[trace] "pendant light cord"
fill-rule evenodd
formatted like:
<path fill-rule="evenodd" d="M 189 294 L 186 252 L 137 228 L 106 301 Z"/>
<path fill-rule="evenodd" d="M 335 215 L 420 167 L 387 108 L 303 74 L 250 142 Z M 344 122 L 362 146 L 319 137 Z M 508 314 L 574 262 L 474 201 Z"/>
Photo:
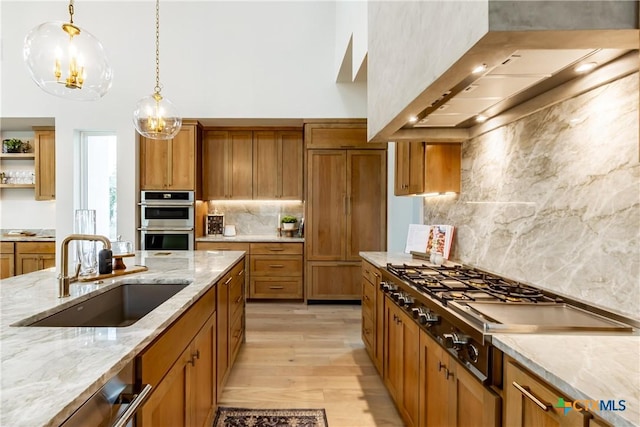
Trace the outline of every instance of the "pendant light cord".
<path fill-rule="evenodd" d="M 70 23 L 73 24 L 73 17 L 74 11 L 73 0 L 70 0 L 68 9 L 70 16 Z"/>
<path fill-rule="evenodd" d="M 159 70 L 159 30 L 160 25 L 159 16 L 159 0 L 156 0 L 156 85 L 154 89 L 155 93 L 159 95 L 161 88 L 160 89 Z"/>

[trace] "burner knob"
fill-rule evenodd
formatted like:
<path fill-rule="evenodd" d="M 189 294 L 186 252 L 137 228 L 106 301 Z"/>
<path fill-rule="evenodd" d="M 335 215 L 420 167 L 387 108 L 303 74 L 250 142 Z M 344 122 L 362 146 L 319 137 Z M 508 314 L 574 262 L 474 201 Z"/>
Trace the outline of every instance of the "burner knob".
<path fill-rule="evenodd" d="M 401 295 L 401 293 L 399 292 L 393 292 L 391 293 L 391 297 L 394 301 L 398 302 Z"/>
<path fill-rule="evenodd" d="M 472 344 L 468 343 L 466 348 L 467 350 L 467 354 L 471 362 L 475 363 L 478 361 L 479 357 L 479 351 L 477 347 Z"/>
<path fill-rule="evenodd" d="M 379 287 L 380 285 L 380 289 L 385 292 L 388 292 L 390 288 L 389 287 L 389 283 L 385 281 L 381 281 Z"/>
<path fill-rule="evenodd" d="M 454 333 L 448 334 L 443 334 L 444 341 L 446 348 L 452 348 L 459 349 L 463 346 L 468 343 L 468 336 L 462 334 Z"/>
<path fill-rule="evenodd" d="M 412 297 L 407 294 L 403 293 L 401 293 L 398 299 L 398 302 L 400 306 L 410 306 L 412 303 L 413 305 L 414 300 Z"/>
<path fill-rule="evenodd" d="M 419 319 L 420 315 L 423 314 L 424 314 L 424 308 L 420 307 L 415 307 L 411 309 L 412 315 L 414 319 Z"/>
<path fill-rule="evenodd" d="M 431 311 L 426 311 L 424 314 L 424 320 L 420 319 L 421 324 L 428 324 L 428 326 L 430 326 L 434 324 L 439 322 L 439 318 L 437 314 L 436 314 Z"/>

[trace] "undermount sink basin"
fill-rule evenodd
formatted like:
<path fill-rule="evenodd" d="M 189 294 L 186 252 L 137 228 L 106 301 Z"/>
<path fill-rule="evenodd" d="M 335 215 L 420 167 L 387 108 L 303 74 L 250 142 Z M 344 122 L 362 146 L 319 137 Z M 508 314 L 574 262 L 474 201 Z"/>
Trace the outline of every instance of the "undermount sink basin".
<path fill-rule="evenodd" d="M 123 283 L 113 288 L 70 306 L 60 311 L 38 320 L 32 320 L 41 316 L 36 316 L 19 322 L 13 326 L 67 327 L 125 327 L 133 324 L 190 284 L 186 283 Z"/>

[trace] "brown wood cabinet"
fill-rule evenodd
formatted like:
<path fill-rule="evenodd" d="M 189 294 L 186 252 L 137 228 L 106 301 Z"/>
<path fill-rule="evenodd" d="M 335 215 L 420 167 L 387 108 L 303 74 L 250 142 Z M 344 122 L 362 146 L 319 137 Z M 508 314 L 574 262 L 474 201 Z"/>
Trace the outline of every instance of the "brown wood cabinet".
<path fill-rule="evenodd" d="M 138 423 L 143 426 L 203 426 L 211 424 L 217 400 L 216 391 L 216 361 L 217 357 L 216 336 L 217 331 L 216 318 L 216 288 L 212 288 L 159 337 L 137 357 L 137 376 L 140 383 L 153 385 L 152 393 L 139 412 Z"/>
<path fill-rule="evenodd" d="M 244 336 L 245 274 L 244 262 L 240 262 L 229 271 L 217 284 L 217 383 L 218 399 L 219 399 Z"/>
<path fill-rule="evenodd" d="M 351 149 L 355 148 L 362 149 L 386 149 L 386 144 L 382 143 L 367 143 L 367 136 L 366 121 L 345 122 L 341 120 L 325 121 L 319 122 L 307 121 L 304 126 L 304 137 L 306 149 Z"/>
<path fill-rule="evenodd" d="M 377 268 L 368 262 L 363 260 L 362 263 L 362 337 L 366 348 L 380 375 L 383 375 L 384 330 L 384 295 L 380 289 L 381 274 Z"/>
<path fill-rule="evenodd" d="M 396 143 L 395 177 L 394 192 L 396 196 L 430 193 L 460 192 L 461 144 L 456 143 L 444 144 L 427 144 L 421 141 L 401 141 Z"/>
<path fill-rule="evenodd" d="M 385 304 L 385 334 L 384 373 L 383 377 L 386 386 L 395 402 L 406 425 L 410 427 L 419 425 L 419 406 L 420 402 L 419 389 L 419 331 L 419 326 L 405 312 L 393 303 Z"/>
<path fill-rule="evenodd" d="M 253 199 L 268 199 L 303 200 L 303 175 L 302 171 L 303 165 L 303 147 L 301 131 L 253 131 Z"/>
<path fill-rule="evenodd" d="M 359 251 L 380 251 L 386 247 L 386 150 L 326 149 L 307 149 L 307 170 L 306 189 L 307 199 L 305 219 L 305 242 L 306 270 L 305 280 L 306 296 L 307 300 L 360 299 L 362 291 Z M 319 133 L 320 128 L 313 128 Z M 305 127 L 305 136 L 308 131 Z"/>
<path fill-rule="evenodd" d="M 179 132 L 172 140 L 156 140 L 140 137 L 140 190 L 190 190 L 196 192 L 196 198 L 200 198 L 202 170 L 200 157 L 201 131 L 197 122 L 184 122 Z"/>
<path fill-rule="evenodd" d="M 15 242 L 15 275 L 24 274 L 52 267 L 55 267 L 55 242 Z"/>
<path fill-rule="evenodd" d="M 55 200 L 55 132 L 54 128 L 46 127 L 34 127 L 35 179 L 35 200 Z"/>
<path fill-rule="evenodd" d="M 505 380 L 504 384 L 506 405 L 504 425 L 516 427 L 552 427 L 585 426 L 591 417 L 584 411 L 571 410 L 566 413 L 553 407 L 561 397 L 567 401 L 573 401 L 559 392 L 545 382 L 510 359 L 505 359 Z"/>
<path fill-rule="evenodd" d="M 262 299 L 303 299 L 302 279 L 303 265 L 303 243 L 251 243 L 251 258 L 249 298 Z"/>
<path fill-rule="evenodd" d="M 15 274 L 14 265 L 15 267 L 14 246 L 14 242 L 0 242 L 0 279 L 2 279 L 14 276 Z"/>
<path fill-rule="evenodd" d="M 233 199 L 250 200 L 253 196 L 253 133 L 249 130 L 230 131 L 226 130 L 206 130 L 204 134 L 203 145 L 204 191 L 203 197 L 207 200 Z"/>
<path fill-rule="evenodd" d="M 420 334 L 420 426 L 440 426 L 463 427 L 473 426 L 484 427 L 500 427 L 501 413 L 501 400 L 499 396 L 486 387 L 459 363 L 438 343 L 421 329 Z"/>

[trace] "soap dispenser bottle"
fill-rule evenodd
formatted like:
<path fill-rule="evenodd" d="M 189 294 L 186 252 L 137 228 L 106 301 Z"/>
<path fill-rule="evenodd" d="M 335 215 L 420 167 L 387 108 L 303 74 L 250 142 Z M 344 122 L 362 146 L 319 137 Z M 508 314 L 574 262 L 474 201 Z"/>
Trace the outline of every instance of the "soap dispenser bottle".
<path fill-rule="evenodd" d="M 104 248 L 100 251 L 98 255 L 98 274 L 111 274 L 113 270 L 112 259 L 112 250 Z"/>

